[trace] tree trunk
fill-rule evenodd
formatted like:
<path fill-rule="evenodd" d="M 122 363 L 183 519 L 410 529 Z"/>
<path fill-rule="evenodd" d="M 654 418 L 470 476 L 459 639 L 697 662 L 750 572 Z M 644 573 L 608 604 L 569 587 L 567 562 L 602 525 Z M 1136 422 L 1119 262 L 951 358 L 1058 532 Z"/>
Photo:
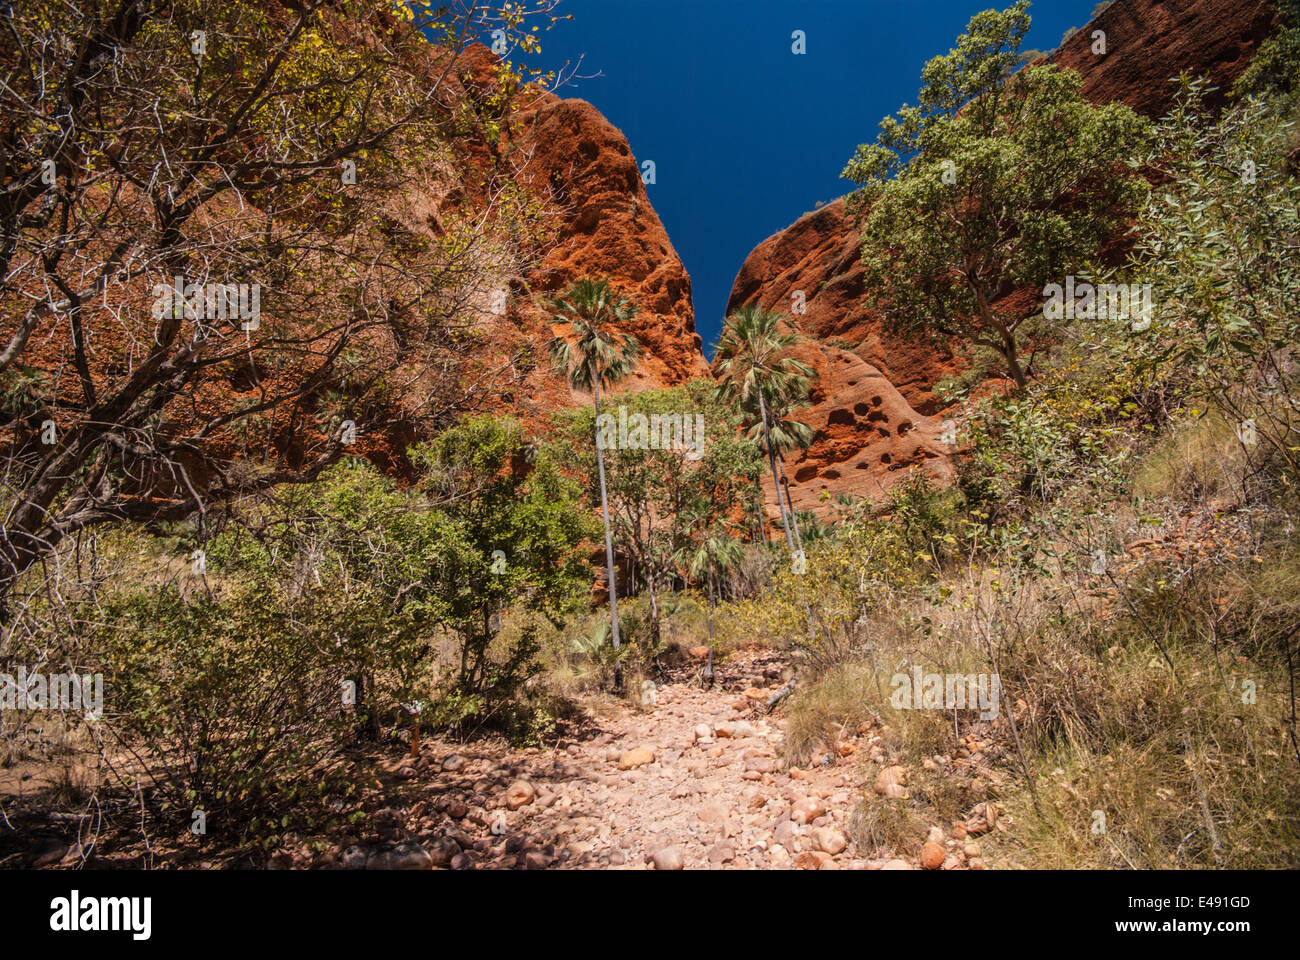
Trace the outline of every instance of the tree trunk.
<path fill-rule="evenodd" d="M 645 587 L 650 601 L 651 631 L 651 648 L 656 657 L 661 637 L 660 616 L 656 578 L 652 575 L 647 575 L 644 579 Z"/>
<path fill-rule="evenodd" d="M 760 384 L 758 390 L 760 405 L 760 412 L 765 442 L 767 449 L 770 467 L 777 493 L 778 506 L 788 547 L 792 558 L 795 553 L 795 546 L 785 508 L 776 463 L 775 452 L 771 442 L 762 385 Z"/>
<path fill-rule="evenodd" d="M 1018 359 L 1018 354 L 1013 340 L 1004 340 L 1005 347 L 1001 352 L 1018 389 L 1023 390 L 1027 385 L 1027 377 Z"/>
<path fill-rule="evenodd" d="M 714 680 L 713 654 L 715 633 L 714 626 L 714 618 L 715 598 L 712 571 L 707 577 L 709 606 L 708 617 L 708 649 L 706 665 L 704 675 L 707 685 L 711 687 Z"/>
<path fill-rule="evenodd" d="M 354 710 L 359 722 L 357 729 L 357 739 L 363 742 L 376 742 L 381 734 L 380 720 L 377 708 L 374 674 L 363 669 L 355 676 L 355 699 Z"/>
<path fill-rule="evenodd" d="M 600 408 L 599 385 L 599 372 L 593 378 L 593 391 L 597 421 L 596 442 L 601 499 L 605 538 L 607 571 L 607 582 L 610 605 L 612 643 L 616 653 L 620 647 L 620 636 L 617 606 L 617 594 L 612 536 L 607 495 L 606 478 L 599 426 Z M 621 665 L 616 663 L 615 670 L 615 687 L 621 687 L 622 683 Z"/>
<path fill-rule="evenodd" d="M 978 310 L 983 321 L 996 332 L 1003 345 L 997 350 L 1003 357 L 1018 389 L 1023 390 L 1027 385 L 1027 377 L 1019 361 L 1014 333 L 994 315 L 982 289 L 968 277 L 967 281 L 976 296 Z"/>
<path fill-rule="evenodd" d="M 796 547 L 799 551 L 803 551 L 801 536 L 797 518 L 789 492 L 789 482 L 784 470 L 783 458 L 777 456 L 777 462 L 780 472 L 780 485 L 784 492 L 786 504 L 791 518 Z"/>

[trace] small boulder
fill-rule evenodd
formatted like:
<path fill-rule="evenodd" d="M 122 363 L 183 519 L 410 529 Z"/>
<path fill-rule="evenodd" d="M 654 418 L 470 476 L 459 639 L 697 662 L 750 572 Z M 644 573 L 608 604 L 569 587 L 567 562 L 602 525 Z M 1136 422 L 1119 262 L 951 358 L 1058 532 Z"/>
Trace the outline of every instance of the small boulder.
<path fill-rule="evenodd" d="M 619 758 L 618 765 L 619 770 L 631 770 L 654 762 L 655 758 L 653 751 L 645 747 L 638 747 L 626 752 Z"/>
<path fill-rule="evenodd" d="M 799 824 L 808 824 L 827 813 L 825 805 L 819 798 L 810 796 L 797 801 L 792 807 L 790 819 Z"/>
<path fill-rule="evenodd" d="M 354 845 L 348 847 L 342 852 L 341 859 L 344 869 L 351 870 L 361 870 L 365 868 L 368 860 L 368 852 L 361 846 Z"/>
<path fill-rule="evenodd" d="M 389 868 L 395 870 L 425 870 L 433 868 L 433 861 L 431 855 L 417 843 L 401 843 L 392 850 L 389 859 Z"/>
<path fill-rule="evenodd" d="M 657 850 L 652 853 L 650 858 L 656 870 L 682 870 L 684 866 L 684 860 L 682 852 L 678 846 L 668 846 Z"/>
<path fill-rule="evenodd" d="M 536 798 L 536 791 L 532 784 L 525 780 L 517 780 L 506 789 L 505 802 L 509 810 L 514 811 L 522 807 L 533 803 Z"/>
<path fill-rule="evenodd" d="M 735 859 L 735 851 L 731 844 L 725 842 L 721 842 L 712 847 L 708 852 L 707 856 L 710 863 L 719 864 L 730 862 Z"/>
<path fill-rule="evenodd" d="M 847 839 L 841 831 L 833 827 L 817 827 L 812 832 L 812 839 L 817 850 L 833 856 L 842 852 L 847 846 Z"/>
<path fill-rule="evenodd" d="M 805 851 L 796 858 L 795 864 L 798 869 L 811 870 L 816 870 L 821 869 L 824 862 L 830 860 L 830 856 L 822 851 Z"/>
<path fill-rule="evenodd" d="M 431 865 L 443 868 L 449 867 L 454 857 L 461 852 L 461 846 L 453 838 L 446 836 L 441 836 L 430 842 L 425 848 L 431 859 Z"/>
<path fill-rule="evenodd" d="M 542 870 L 547 868 L 551 863 L 551 859 L 543 850 L 533 849 L 525 852 L 520 859 L 519 866 L 524 869 L 531 870 Z"/>
<path fill-rule="evenodd" d="M 442 772 L 456 772 L 463 768 L 466 762 L 464 757 L 458 754 L 450 754 L 442 760 L 441 765 Z"/>
<path fill-rule="evenodd" d="M 905 788 L 908 776 L 907 768 L 900 766 L 890 766 L 881 770 L 876 779 L 874 786 L 876 792 L 890 799 L 902 799 L 908 797 Z"/>
<path fill-rule="evenodd" d="M 940 869 L 945 859 L 945 851 L 940 845 L 928 840 L 921 849 L 920 861 L 923 868 L 930 870 Z"/>

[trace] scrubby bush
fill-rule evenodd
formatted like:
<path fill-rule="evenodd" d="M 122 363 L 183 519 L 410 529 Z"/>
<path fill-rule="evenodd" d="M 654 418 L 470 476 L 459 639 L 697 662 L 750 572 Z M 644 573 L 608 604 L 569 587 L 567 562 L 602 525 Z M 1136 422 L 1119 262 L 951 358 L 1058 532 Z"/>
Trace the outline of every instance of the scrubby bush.
<path fill-rule="evenodd" d="M 1141 162 L 1163 174 L 1140 219 L 1132 262 L 1096 278 L 1153 283 L 1157 308 L 1151 328 L 1094 321 L 1063 326 L 1059 342 L 1040 356 L 1039 376 L 1015 394 L 966 401 L 958 484 L 937 492 L 917 477 L 896 487 L 882 515 L 852 508 L 810 553 L 807 579 L 782 579 L 737 605 L 737 621 L 799 647 L 806 604 L 822 635 L 852 638 L 838 647 L 828 642 L 787 709 L 786 751 L 795 763 L 834 745 L 850 726 L 872 718 L 876 760 L 906 765 L 913 775 L 903 801 L 866 797 L 853 825 L 862 850 L 915 853 L 929 826 L 965 818 L 977 800 L 996 800 L 1015 826 L 983 838 L 986 849 L 1007 862 L 1050 867 L 1295 867 L 1300 849 L 1300 753 L 1295 726 L 1294 680 L 1300 661 L 1300 557 L 1296 550 L 1297 342 L 1300 230 L 1287 97 L 1248 101 L 1217 116 L 1205 107 L 1205 85 L 1191 82 Z M 992 720 L 953 710 L 900 710 L 890 704 L 890 676 L 915 664 L 937 673 L 994 673 L 1001 681 L 1001 710 Z M 951 762 L 971 752 L 973 736 L 989 769 L 978 778 Z"/>
<path fill-rule="evenodd" d="M 209 832 L 230 841 L 268 844 L 353 812 L 356 778 L 349 767 L 348 748 L 392 730 L 416 738 L 420 724 L 465 734 L 487 726 L 533 743 L 551 734 L 561 707 L 530 682 L 540 670 L 538 630 L 547 617 L 564 618 L 585 604 L 590 577 L 582 546 L 595 532 L 594 522 L 546 454 L 528 447 L 518 423 L 475 417 L 409 453 L 420 474 L 406 486 L 360 461 L 341 462 L 312 484 L 291 486 L 262 502 L 248 503 L 209 537 L 199 524 L 171 531 L 125 532 L 104 562 L 117 563 L 118 577 L 65 577 L 39 607 L 29 606 L 7 634 L 4 662 L 48 662 L 52 656 L 105 672 L 105 716 L 95 728 L 117 786 L 150 790 L 150 809 L 179 830 L 201 809 Z"/>

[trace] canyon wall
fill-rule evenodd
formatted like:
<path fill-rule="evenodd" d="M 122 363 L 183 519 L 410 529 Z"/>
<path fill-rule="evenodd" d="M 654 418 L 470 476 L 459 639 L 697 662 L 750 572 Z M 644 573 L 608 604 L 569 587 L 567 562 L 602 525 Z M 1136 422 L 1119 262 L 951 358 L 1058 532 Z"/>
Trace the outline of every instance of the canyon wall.
<path fill-rule="evenodd" d="M 587 395 L 574 392 L 552 368 L 544 348 L 556 331 L 546 304 L 579 278 L 603 276 L 637 305 L 637 314 L 625 331 L 635 335 L 644 349 L 636 370 L 621 388 L 648 389 L 674 385 L 710 375 L 695 328 L 690 278 L 650 200 L 639 167 L 625 136 L 591 104 L 528 86 L 513 96 L 517 109 L 502 123 L 499 140 L 483 147 L 511 169 L 513 180 L 545 210 L 539 232 L 546 238 L 517 273 L 501 277 L 511 296 L 503 316 L 479 312 L 486 357 L 505 362 L 523 352 L 532 358 L 502 379 L 506 386 L 498 401 L 526 421 L 539 423 L 552 409 L 590 401 Z M 491 99 L 499 90 L 493 78 L 497 60 L 485 47 L 472 46 L 461 57 L 463 96 L 468 102 Z"/>
<path fill-rule="evenodd" d="M 745 260 L 734 282 L 727 310 L 750 303 L 792 314 L 797 329 L 809 338 L 798 353 L 820 373 L 810 407 L 798 413 L 817 433 L 807 452 L 793 455 L 788 466 L 795 508 L 824 511 L 822 494 L 876 497 L 909 468 L 919 465 L 940 479 L 952 477 L 951 447 L 941 442 L 943 404 L 932 391 L 941 378 L 962 368 L 960 359 L 887 332 L 884 317 L 865 305 L 856 227 L 841 198 L 808 214 L 758 245 Z M 1185 72 L 1208 74 L 1219 88 L 1227 88 L 1244 69 L 1257 47 L 1277 28 L 1274 6 L 1266 0 L 1118 0 L 1066 40 L 1048 59 L 1082 74 L 1084 95 L 1096 103 L 1121 101 L 1149 117 L 1160 117 L 1171 103 L 1176 87 L 1169 79 Z M 1106 55 L 1092 53 L 1095 30 L 1106 31 Z M 805 313 L 793 313 L 800 291 L 805 301 Z M 768 490 L 769 511 L 776 513 L 775 492 Z"/>

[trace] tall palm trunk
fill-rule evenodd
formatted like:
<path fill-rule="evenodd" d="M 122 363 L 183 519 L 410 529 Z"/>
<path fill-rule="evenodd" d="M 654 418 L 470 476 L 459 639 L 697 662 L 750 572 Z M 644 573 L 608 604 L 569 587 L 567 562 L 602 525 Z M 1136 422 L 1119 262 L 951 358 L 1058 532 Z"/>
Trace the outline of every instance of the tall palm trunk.
<path fill-rule="evenodd" d="M 795 546 L 783 499 L 776 463 L 775 451 L 770 438 L 765 401 L 763 394 L 763 388 L 760 382 L 758 390 L 758 395 L 760 403 L 760 413 L 763 429 L 765 444 L 768 454 L 770 466 L 776 488 L 778 505 L 786 539 L 791 555 L 795 554 Z"/>
<path fill-rule="evenodd" d="M 600 406 L 599 387 L 599 373 L 593 377 L 593 387 L 597 424 L 596 442 L 600 488 L 605 537 L 608 591 L 610 603 L 612 644 L 616 652 L 620 647 L 620 638 L 612 535 L 607 496 L 605 467 L 599 429 Z M 615 679 L 616 686 L 621 684 L 621 668 L 616 664 Z"/>
<path fill-rule="evenodd" d="M 766 409 L 761 386 L 760 385 L 759 394 L 761 416 L 763 421 L 764 433 L 770 464 L 777 490 L 778 502 L 781 512 L 786 538 L 792 557 L 794 557 L 796 550 L 782 497 L 782 485 L 778 474 L 776 456 L 771 440 L 767 422 Z M 809 643 L 816 646 L 816 633 L 810 604 L 805 603 L 805 609 L 807 617 Z M 793 515 L 792 505 L 789 513 Z M 798 552 L 802 553 L 801 545 Z"/>
<path fill-rule="evenodd" d="M 785 500 L 792 522 L 796 548 L 800 551 L 803 550 L 800 530 L 796 514 L 789 491 L 789 481 L 784 469 L 784 459 L 778 456 L 777 461 L 780 472 L 780 487 L 784 490 Z"/>
<path fill-rule="evenodd" d="M 657 577 L 648 574 L 643 577 L 643 581 L 650 603 L 651 633 L 651 641 L 652 649 L 657 653 L 661 636 L 660 614 L 657 583 Z"/>
<path fill-rule="evenodd" d="M 706 666 L 704 675 L 708 685 L 712 686 L 714 679 L 713 652 L 715 631 L 714 630 L 714 619 L 715 597 L 712 571 L 710 570 L 707 577 L 709 605 L 708 620 L 708 650 Z"/>

